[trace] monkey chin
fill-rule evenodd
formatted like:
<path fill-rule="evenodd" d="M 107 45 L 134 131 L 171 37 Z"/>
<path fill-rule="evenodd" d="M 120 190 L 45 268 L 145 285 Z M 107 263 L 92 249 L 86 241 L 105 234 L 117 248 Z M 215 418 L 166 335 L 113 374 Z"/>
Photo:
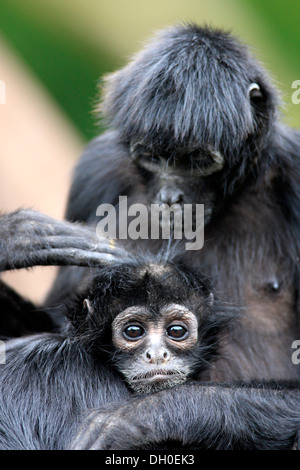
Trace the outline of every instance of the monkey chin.
<path fill-rule="evenodd" d="M 130 385 L 131 388 L 135 394 L 146 394 L 155 392 L 182 384 L 187 380 L 187 374 L 174 374 L 171 376 L 167 375 L 158 374 L 152 377 L 138 379 L 131 382 Z"/>

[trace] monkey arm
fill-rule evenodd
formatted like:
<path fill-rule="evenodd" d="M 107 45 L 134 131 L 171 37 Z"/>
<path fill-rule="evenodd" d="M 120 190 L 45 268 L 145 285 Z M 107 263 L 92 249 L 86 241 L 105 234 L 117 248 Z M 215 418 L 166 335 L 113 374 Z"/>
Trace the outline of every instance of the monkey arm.
<path fill-rule="evenodd" d="M 70 341 L 65 335 L 48 333 L 13 339 L 5 343 L 5 364 L 1 363 L 0 372 L 0 407 L 1 411 L 0 426 L 0 450 L 51 450 L 64 449 L 71 436 L 75 433 L 82 414 L 92 402 L 96 408 L 102 408 L 108 401 L 124 402 L 129 394 L 127 388 L 120 378 L 107 365 L 98 365 L 95 369 L 95 362 L 92 356 L 86 353 L 76 341 Z"/>
<path fill-rule="evenodd" d="M 94 411 L 89 415 L 72 444 L 73 449 L 122 449 L 143 448 L 147 445 L 176 441 L 182 443 L 182 448 L 203 449 L 288 449 L 292 447 L 300 422 L 300 387 L 275 386 L 271 384 L 257 386 L 235 385 L 187 384 L 150 395 L 139 397 L 113 411 L 101 412 Z"/>
<path fill-rule="evenodd" d="M 29 210 L 20 210 L 0 217 L 0 271 L 25 268 L 40 265 L 63 265 L 92 266 L 105 265 L 115 261 L 126 260 L 129 252 L 117 246 L 108 239 L 97 237 L 95 229 L 84 227 L 78 224 L 57 220 L 37 212 Z"/>

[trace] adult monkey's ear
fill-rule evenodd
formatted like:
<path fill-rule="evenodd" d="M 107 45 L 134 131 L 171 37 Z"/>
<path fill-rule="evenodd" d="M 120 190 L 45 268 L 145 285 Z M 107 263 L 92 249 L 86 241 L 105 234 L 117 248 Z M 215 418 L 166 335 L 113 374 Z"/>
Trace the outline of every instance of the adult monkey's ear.
<path fill-rule="evenodd" d="M 29 210 L 22 210 L 0 216 L 0 272 L 36 266 L 71 266 L 98 267 L 125 262 L 131 259 L 130 254 L 124 249 L 107 239 L 98 237 L 94 228 L 80 225 L 81 224 L 57 220 L 41 213 Z"/>

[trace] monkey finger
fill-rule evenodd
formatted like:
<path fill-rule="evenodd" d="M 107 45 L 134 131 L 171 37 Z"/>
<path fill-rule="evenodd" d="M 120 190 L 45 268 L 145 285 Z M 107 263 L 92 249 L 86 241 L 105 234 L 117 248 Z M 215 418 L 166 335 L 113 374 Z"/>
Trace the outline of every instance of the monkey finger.
<path fill-rule="evenodd" d="M 54 248 L 72 248 L 90 251 L 110 253 L 116 256 L 127 256 L 128 252 L 124 249 L 118 246 L 110 240 L 106 239 L 101 239 L 101 241 L 86 237 L 79 237 L 75 235 L 64 234 L 60 235 L 43 236 L 33 239 L 25 238 L 18 238 L 13 245 L 14 249 L 25 249 L 30 251 L 28 252 L 33 252 L 38 249 L 43 249 L 50 250 Z"/>
<path fill-rule="evenodd" d="M 37 250 L 31 253 L 27 253 L 25 258 L 24 253 L 16 254 L 8 263 L 6 259 L 0 259 L 0 272 L 16 269 L 28 268 L 35 266 L 76 266 L 91 267 L 104 266 L 120 262 L 120 258 L 109 253 L 105 253 L 82 250 L 75 248 L 67 248 L 61 249 L 44 250 Z"/>
<path fill-rule="evenodd" d="M 66 248 L 62 249 L 58 248 L 50 251 L 42 250 L 36 252 L 33 256 L 33 262 L 32 266 L 39 264 L 41 265 L 74 266 L 94 267 L 108 265 L 116 262 L 120 262 L 120 258 L 108 252 L 90 251 L 73 248 Z M 125 263 L 126 259 L 124 259 Z"/>
<path fill-rule="evenodd" d="M 95 434 L 97 437 L 104 423 L 105 419 L 103 421 L 101 418 L 101 414 L 98 410 L 90 413 L 80 426 L 76 436 L 72 441 L 69 447 L 69 450 L 89 450 L 94 443 L 96 438 Z"/>

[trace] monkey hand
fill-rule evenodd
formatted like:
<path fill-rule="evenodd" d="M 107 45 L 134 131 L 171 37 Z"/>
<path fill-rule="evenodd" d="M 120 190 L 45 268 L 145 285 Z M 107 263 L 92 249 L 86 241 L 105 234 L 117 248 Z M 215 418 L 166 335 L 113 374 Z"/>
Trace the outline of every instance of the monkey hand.
<path fill-rule="evenodd" d="M 80 426 L 78 432 L 70 446 L 70 450 L 117 450 L 132 449 L 137 447 L 144 442 L 153 442 L 155 438 L 153 434 L 154 427 L 150 428 L 146 425 L 141 424 L 138 420 L 132 420 L 130 415 L 132 411 L 132 404 L 130 405 L 124 405 L 113 411 L 102 411 L 96 410 L 89 413 Z M 130 420 L 127 417 L 129 412 Z"/>
<path fill-rule="evenodd" d="M 70 222 L 57 220 L 48 216 L 32 210 L 20 210 L 0 217 L 0 271 L 25 268 L 40 265 L 61 265 L 94 266 L 106 265 L 116 261 L 126 261 L 129 257 L 128 252 L 105 238 L 98 237 L 94 228 Z"/>

